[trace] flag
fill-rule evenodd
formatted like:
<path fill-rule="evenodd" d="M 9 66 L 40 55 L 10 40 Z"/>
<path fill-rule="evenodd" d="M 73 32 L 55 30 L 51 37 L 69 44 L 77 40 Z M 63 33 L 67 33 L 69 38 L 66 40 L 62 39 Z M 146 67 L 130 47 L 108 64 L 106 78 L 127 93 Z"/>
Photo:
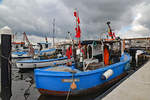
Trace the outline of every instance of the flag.
<path fill-rule="evenodd" d="M 76 36 L 74 37 L 79 38 L 80 38 L 81 32 L 79 24 L 76 32 Z"/>
<path fill-rule="evenodd" d="M 113 33 L 113 37 L 115 40 L 116 37 L 114 31 Z"/>
<path fill-rule="evenodd" d="M 80 20 L 78 16 L 77 19 L 78 24 L 80 24 Z"/>
<path fill-rule="evenodd" d="M 75 9 L 74 14 L 75 18 L 76 16 L 76 28 L 75 29 L 76 33 L 75 37 L 78 38 L 82 37 L 80 36 L 81 34 L 80 25 L 79 27 L 80 22 L 79 15 L 76 11 Z"/>
<path fill-rule="evenodd" d="M 75 30 L 77 34 L 77 26 L 75 29 Z"/>
<path fill-rule="evenodd" d="M 83 49 L 81 49 L 81 51 L 83 54 L 84 56 L 85 54 L 85 53 Z"/>
<path fill-rule="evenodd" d="M 77 13 L 78 12 L 74 11 L 74 16 L 77 17 Z"/>
<path fill-rule="evenodd" d="M 66 54 L 67 58 L 68 56 L 68 59 L 71 59 L 72 51 L 72 47 L 71 46 L 67 49 Z"/>
<path fill-rule="evenodd" d="M 112 36 L 112 32 L 110 28 L 108 28 L 108 33 L 111 38 Z"/>
<path fill-rule="evenodd" d="M 69 50 L 71 57 L 72 55 L 72 47 L 70 45 L 70 52 Z"/>

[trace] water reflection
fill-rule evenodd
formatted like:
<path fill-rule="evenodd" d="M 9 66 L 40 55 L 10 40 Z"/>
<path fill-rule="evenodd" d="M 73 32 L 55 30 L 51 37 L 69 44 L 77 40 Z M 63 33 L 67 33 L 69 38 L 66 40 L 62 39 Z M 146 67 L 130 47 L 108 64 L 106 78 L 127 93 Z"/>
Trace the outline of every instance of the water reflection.
<path fill-rule="evenodd" d="M 66 100 L 67 97 L 65 96 L 52 96 L 40 95 L 41 96 L 37 99 L 40 100 Z M 69 96 L 68 100 L 94 100 L 95 97 L 90 95 L 91 96 L 86 95 L 88 96 Z"/>
<path fill-rule="evenodd" d="M 92 94 L 89 94 L 81 96 L 69 96 L 68 100 L 93 100 L 97 97 L 99 96 L 107 90 L 109 88 L 104 89 L 103 91 L 99 91 Z M 56 96 L 44 95 L 40 95 L 38 99 L 39 100 L 67 100 L 67 96 Z"/>

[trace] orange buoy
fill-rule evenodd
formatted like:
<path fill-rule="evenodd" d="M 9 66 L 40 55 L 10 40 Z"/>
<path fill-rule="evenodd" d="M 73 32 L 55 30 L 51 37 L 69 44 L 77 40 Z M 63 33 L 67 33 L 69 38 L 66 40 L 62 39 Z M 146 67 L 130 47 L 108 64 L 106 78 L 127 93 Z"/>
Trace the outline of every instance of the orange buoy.
<path fill-rule="evenodd" d="M 70 87 L 71 87 L 72 91 L 73 90 L 77 88 L 77 86 L 74 81 L 73 81 Z"/>

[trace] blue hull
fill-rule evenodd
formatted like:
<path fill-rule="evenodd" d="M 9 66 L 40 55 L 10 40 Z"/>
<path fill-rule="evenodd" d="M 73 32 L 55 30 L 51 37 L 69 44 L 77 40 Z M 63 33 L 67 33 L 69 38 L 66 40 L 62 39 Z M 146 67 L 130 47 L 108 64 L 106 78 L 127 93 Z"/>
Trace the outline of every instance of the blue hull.
<path fill-rule="evenodd" d="M 11 53 L 16 56 L 12 58 L 30 58 L 32 56 L 27 54 L 30 52 L 26 51 L 16 51 Z M 44 50 L 40 51 L 40 54 L 41 56 L 45 54 L 43 53 L 47 53 L 47 55 L 49 55 L 56 51 L 56 49 L 54 48 L 46 50 Z M 38 54 L 38 50 L 35 50 L 34 53 L 37 54 Z M 27 56 L 24 55 L 29 55 Z"/>
<path fill-rule="evenodd" d="M 94 70 L 93 70 L 86 72 L 79 72 L 74 75 L 74 79 L 77 80 L 75 83 L 77 86 L 77 88 L 76 89 L 72 91 L 72 95 L 75 94 L 79 94 L 77 93 L 83 92 L 89 89 L 96 88 L 94 87 L 100 86 L 122 75 L 126 70 L 129 66 L 130 61 L 130 57 L 127 53 L 120 58 L 120 62 L 114 64 L 101 68 Z M 35 69 L 35 78 L 36 86 L 40 91 L 40 92 L 44 94 L 44 93 L 49 94 L 55 95 L 56 94 L 64 94 L 68 93 L 68 92 L 70 88 L 70 84 L 71 86 L 72 82 L 66 82 L 62 81 L 65 80 L 72 79 L 72 74 L 69 72 L 62 72 L 50 71 L 46 71 L 49 67 L 47 68 Z M 109 78 L 105 80 L 101 79 L 102 76 L 104 72 L 105 72 L 110 69 L 113 70 L 113 74 Z M 44 91 L 46 92 L 43 92 Z M 50 93 L 47 93 L 48 92 Z"/>

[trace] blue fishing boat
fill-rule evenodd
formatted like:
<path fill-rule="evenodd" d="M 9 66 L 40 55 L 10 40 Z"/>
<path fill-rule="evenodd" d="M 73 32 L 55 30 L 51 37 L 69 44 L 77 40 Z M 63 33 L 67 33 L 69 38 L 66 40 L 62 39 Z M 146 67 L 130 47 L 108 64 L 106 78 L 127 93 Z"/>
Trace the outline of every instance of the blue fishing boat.
<path fill-rule="evenodd" d="M 12 58 L 31 58 L 32 57 L 30 53 L 29 54 L 29 50 L 23 51 L 24 50 L 20 50 L 12 52 Z M 51 55 L 56 52 L 56 49 L 54 48 L 50 48 L 52 49 L 43 50 L 39 51 L 38 49 L 34 49 L 34 54 L 40 56 L 46 55 L 48 55 L 46 56 Z"/>
<path fill-rule="evenodd" d="M 111 30 L 110 26 L 110 22 L 107 22 L 108 28 L 108 35 L 111 39 L 94 40 L 80 41 L 81 34 L 79 23 L 80 25 L 79 15 L 78 17 L 78 13 L 75 9 L 74 15 L 76 18 L 76 27 L 75 29 L 76 33 L 75 37 L 78 38 L 78 44 L 77 48 L 72 40 L 72 46 L 73 52 L 74 63 L 72 66 L 62 65 L 51 66 L 49 67 L 36 69 L 34 70 L 35 80 L 36 86 L 39 91 L 41 94 L 52 95 L 86 95 L 89 93 L 91 93 L 102 90 L 103 92 L 103 88 L 104 88 L 114 83 L 125 76 L 127 73 L 125 72 L 129 69 L 130 65 L 130 57 L 128 54 L 124 53 L 122 47 L 124 47 L 125 46 L 121 46 L 122 42 L 120 39 L 115 39 L 115 35 Z M 68 52 L 68 58 L 70 58 L 70 55 L 72 52 Z M 71 39 L 71 34 L 70 37 Z"/>
<path fill-rule="evenodd" d="M 42 50 L 40 51 L 39 55 L 43 56 L 41 55 L 48 55 L 46 56 L 51 55 L 56 52 L 56 49 L 54 48 L 50 48 L 52 49 Z"/>
<path fill-rule="evenodd" d="M 16 64 L 18 68 L 35 68 L 40 67 L 53 65 L 54 62 L 55 64 L 58 60 L 61 61 L 59 60 L 63 60 L 67 59 L 67 57 L 53 58 L 47 58 L 49 57 L 55 53 L 56 49 L 50 49 L 48 50 L 43 50 L 38 53 L 38 51 L 35 52 L 36 58 L 34 55 L 34 58 L 32 59 L 24 60 L 16 61 Z M 26 54 L 27 53 L 28 55 L 28 52 L 20 52 Z"/>
<path fill-rule="evenodd" d="M 64 65 L 52 66 L 44 68 L 35 69 L 34 72 L 35 76 L 35 80 L 36 86 L 39 91 L 41 94 L 52 95 L 67 95 L 68 93 L 71 95 L 87 95 L 88 93 L 92 93 L 100 90 L 116 82 L 122 78 L 127 74 L 126 72 L 130 67 L 130 62 L 131 56 L 126 53 L 122 53 L 121 55 L 120 51 L 116 50 L 119 46 L 115 47 L 112 47 L 115 45 L 111 45 L 114 43 L 116 43 L 116 41 L 104 41 L 106 42 L 100 41 L 85 41 L 81 43 L 82 47 L 86 47 L 82 49 L 86 52 L 85 54 L 83 62 L 79 61 L 75 64 L 71 66 Z M 111 48 L 108 50 L 113 52 L 109 53 L 109 61 L 106 61 L 106 56 L 107 56 L 104 52 L 107 44 L 110 44 Z M 78 57 L 81 58 L 81 57 L 82 56 Z"/>
<path fill-rule="evenodd" d="M 27 51 L 15 51 L 13 52 L 12 53 L 12 58 L 30 58 L 32 56 L 30 55 L 29 54 Z"/>

